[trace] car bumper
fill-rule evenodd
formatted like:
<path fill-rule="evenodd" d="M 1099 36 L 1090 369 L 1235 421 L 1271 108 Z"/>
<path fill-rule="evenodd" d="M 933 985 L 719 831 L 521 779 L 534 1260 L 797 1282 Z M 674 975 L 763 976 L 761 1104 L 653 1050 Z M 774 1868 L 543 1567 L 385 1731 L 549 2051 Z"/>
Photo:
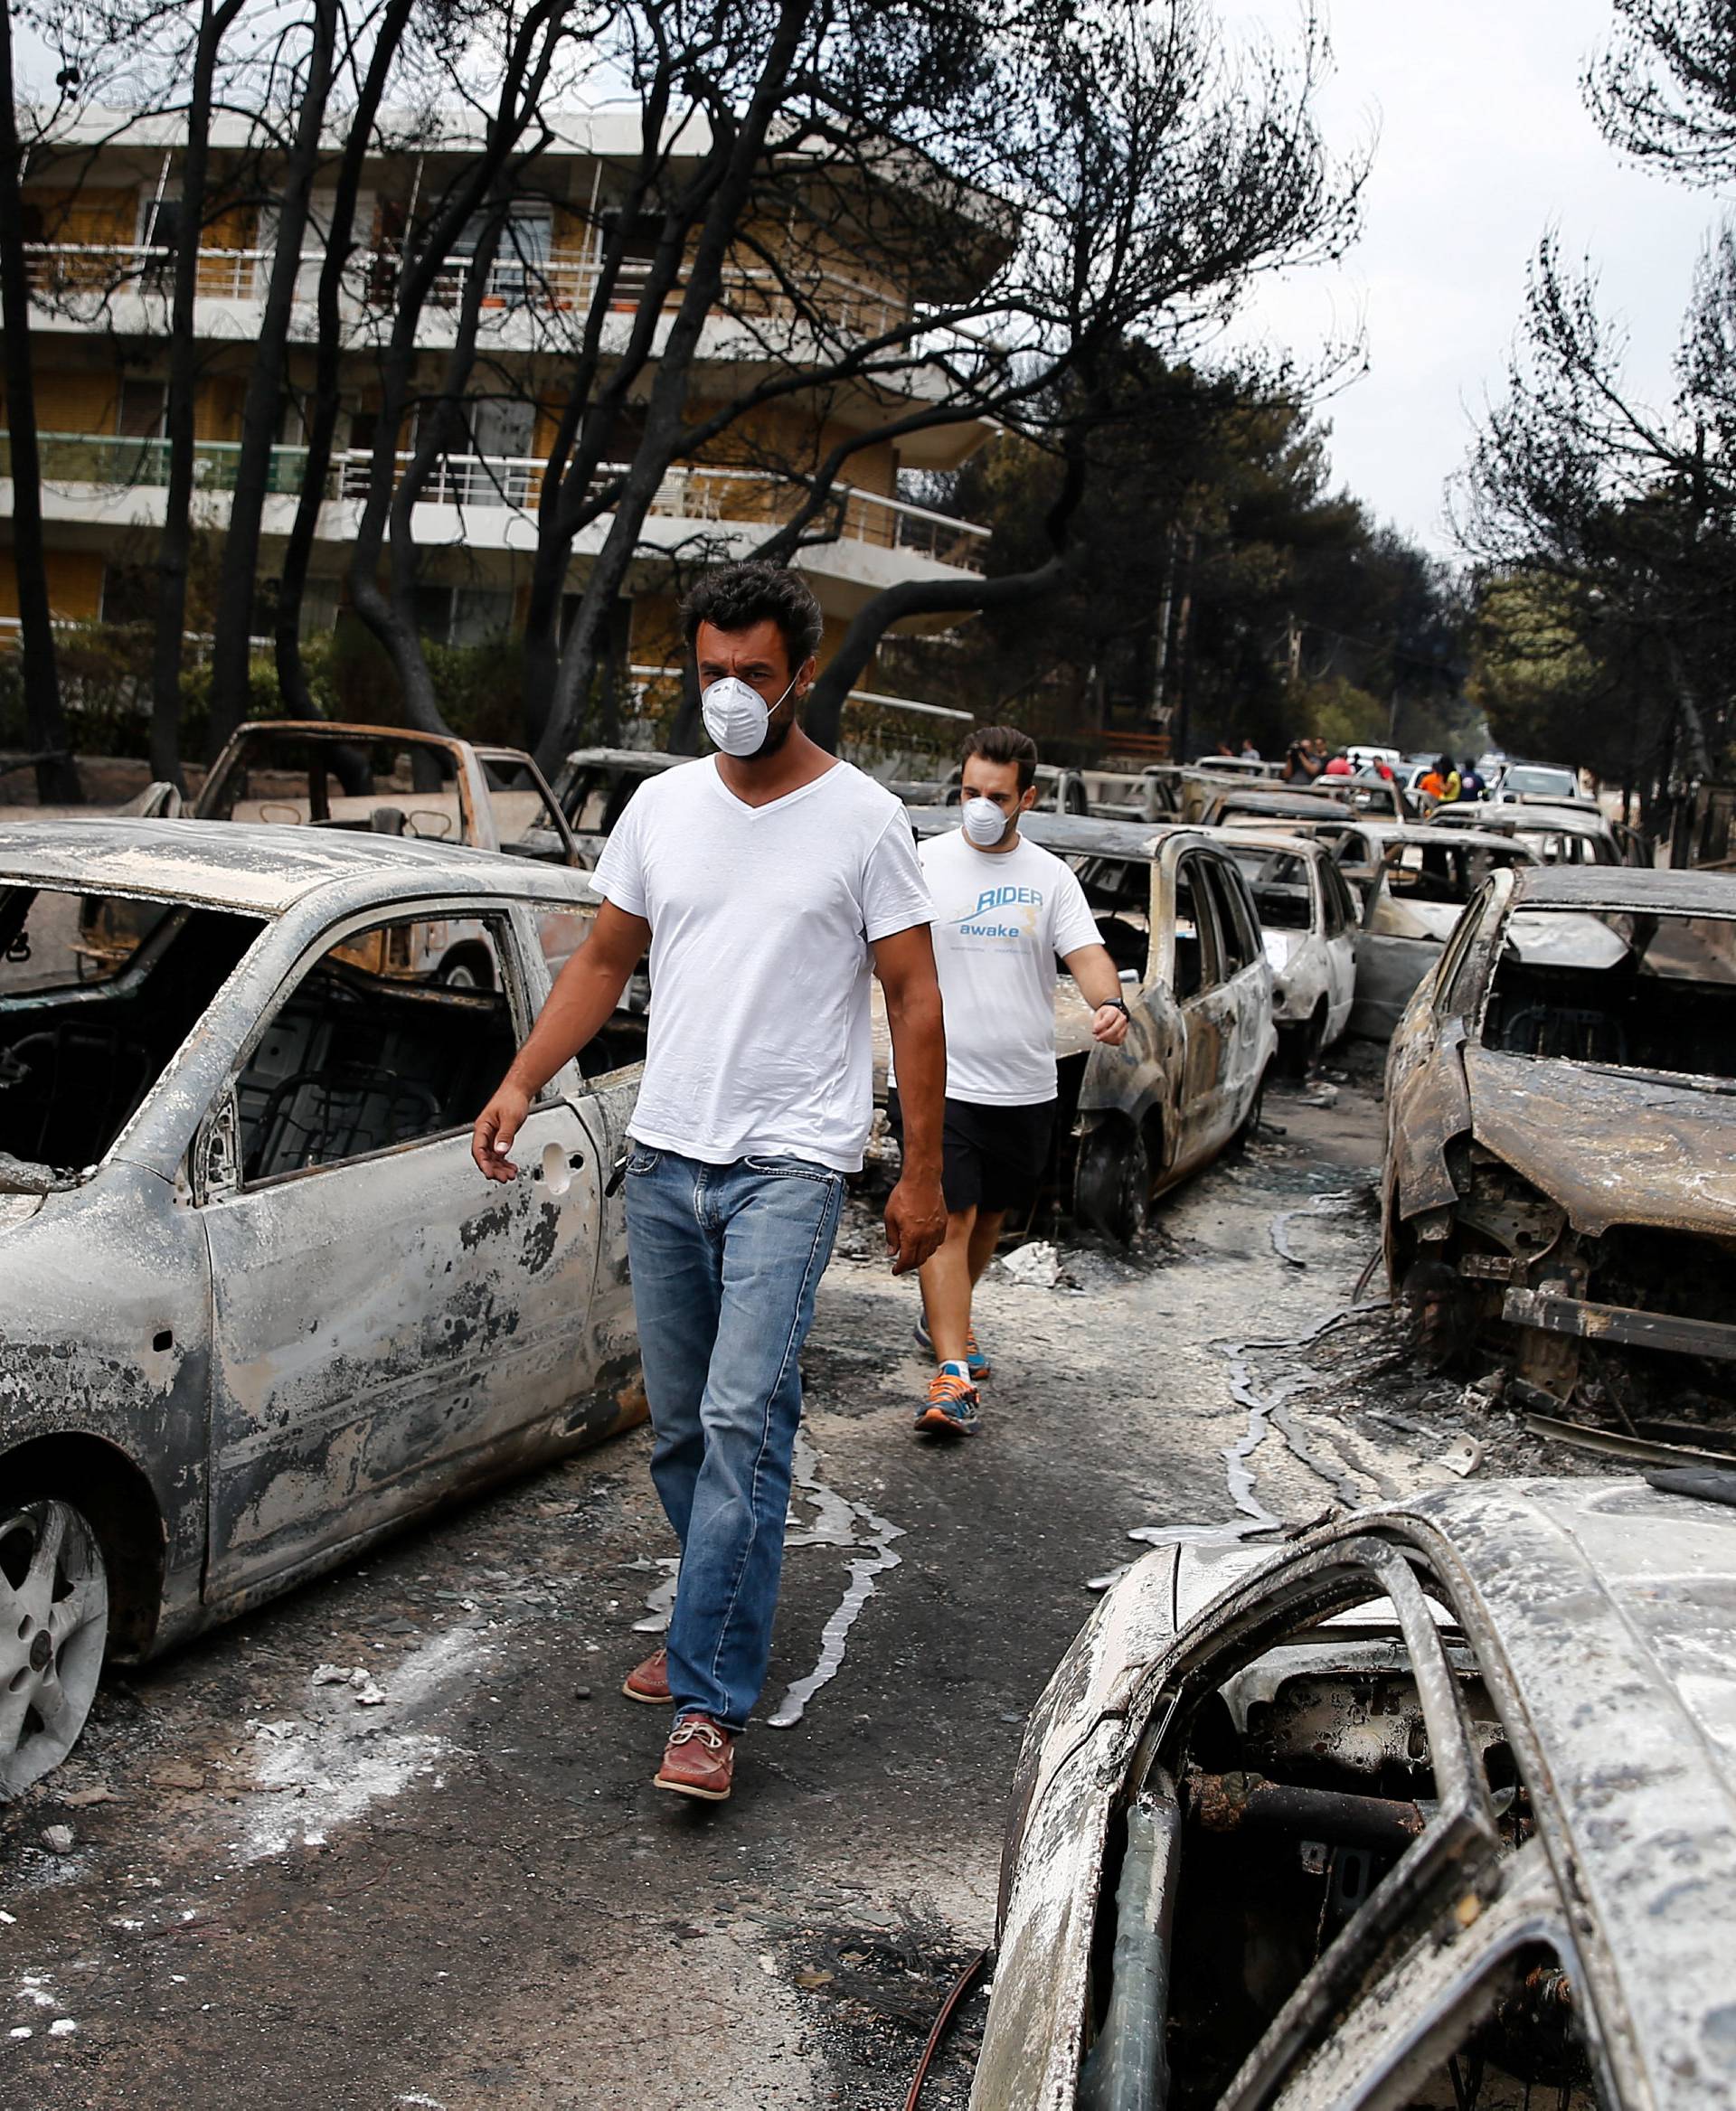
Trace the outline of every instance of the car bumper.
<path fill-rule="evenodd" d="M 1684 1318 L 1633 1308 L 1601 1304 L 1546 1290 L 1510 1287 L 1503 1301 L 1503 1318 L 1508 1323 L 1580 1338 L 1724 1361 L 1736 1361 L 1736 1325 Z"/>

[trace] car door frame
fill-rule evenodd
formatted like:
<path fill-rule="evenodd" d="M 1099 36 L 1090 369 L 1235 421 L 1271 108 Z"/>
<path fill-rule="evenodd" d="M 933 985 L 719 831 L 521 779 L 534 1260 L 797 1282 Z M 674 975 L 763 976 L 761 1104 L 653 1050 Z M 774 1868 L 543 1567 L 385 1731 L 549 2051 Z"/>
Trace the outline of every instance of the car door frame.
<path fill-rule="evenodd" d="M 516 1043 L 528 1031 L 549 984 L 533 942 L 533 905 L 508 896 L 454 886 L 448 893 L 382 899 L 326 919 L 298 944 L 250 1029 L 234 1049 L 193 1140 L 188 1163 L 190 1199 L 205 1229 L 209 1262 L 212 1349 L 207 1402 L 206 1594 L 209 1611 L 272 1595 L 303 1577 L 333 1565 L 418 1513 L 436 1506 L 475 1478 L 478 1483 L 551 1448 L 569 1448 L 613 1425 L 583 1386 L 552 1416 L 542 1411 L 508 1425 L 488 1442 L 497 1468 L 470 1472 L 465 1447 L 436 1454 L 429 1470 L 406 1473 L 398 1502 L 387 1501 L 356 1530 L 312 1532 L 248 1573 L 224 1557 L 220 1392 L 222 1381 L 223 1288 L 218 1248 L 232 1231 L 210 1215 L 301 1184 L 307 1192 L 326 1174 L 346 1175 L 420 1147 L 468 1154 L 468 1125 L 250 1186 L 241 1178 L 237 1083 L 258 1043 L 318 962 L 355 936 L 396 921 L 466 915 L 495 919 L 510 939 L 503 988 Z M 545 1212 L 577 1191 L 577 1206 L 594 1190 L 597 1197 L 587 1257 L 577 1263 L 588 1300 L 578 1324 L 588 1324 L 603 1242 L 606 1127 L 595 1114 L 587 1119 L 582 1084 L 571 1063 L 554 1076 L 528 1112 L 520 1145 L 527 1207 Z M 476 1208 L 460 1239 L 469 1249 L 508 1227 L 515 1197 L 497 1198 L 476 1172 Z M 565 1447 L 557 1443 L 558 1425 L 570 1421 Z"/>
<path fill-rule="evenodd" d="M 1492 873 L 1466 907 L 1437 960 L 1414 990 L 1392 1037 L 1385 1076 L 1385 1157 L 1382 1185 L 1389 1273 L 1397 1269 L 1400 1226 L 1431 1211 L 1450 1211 L 1459 1199 L 1447 1154 L 1448 1145 L 1470 1127 L 1471 1108 L 1462 1051 L 1475 1027 L 1494 949 L 1504 931 L 1516 881 L 1513 867 Z M 1452 1002 L 1452 989 L 1462 973 L 1469 975 L 1477 1001 L 1468 1007 Z"/>
<path fill-rule="evenodd" d="M 1184 1025 L 1174 987 L 1174 893 L 1165 894 L 1161 850 L 1142 859 L 1147 872 L 1147 940 L 1145 966 L 1137 987 L 1122 985 L 1128 1013 L 1128 1034 L 1118 1049 L 1093 1041 L 1087 1053 L 1077 1100 L 1077 1113 L 1087 1125 L 1100 1117 L 1127 1121 L 1145 1143 L 1152 1183 L 1160 1188 L 1172 1175 L 1178 1139 L 1175 1113 L 1182 1069 Z"/>
<path fill-rule="evenodd" d="M 1321 941 L 1325 952 L 1327 994 L 1327 1014 L 1323 1046 L 1336 1041 L 1344 1032 L 1354 1000 L 1357 935 L 1360 929 L 1360 910 L 1351 885 L 1329 850 L 1319 844 L 1308 855 L 1319 901 Z M 1341 919 L 1341 929 L 1335 934 L 1328 930 L 1328 909 L 1335 905 Z"/>
<path fill-rule="evenodd" d="M 1234 1029 L 1235 1001 L 1216 897 L 1210 887 L 1197 887 L 1191 868 L 1186 875 L 1194 899 L 1194 919 L 1202 951 L 1200 988 L 1188 996 L 1175 995 L 1181 1032 L 1172 1103 L 1176 1145 L 1167 1155 L 1169 1173 L 1175 1178 L 1210 1160 L 1227 1133 L 1221 1112 Z M 1169 988 L 1175 993 L 1174 950 L 1178 889 L 1184 865 L 1212 853 L 1208 843 L 1183 838 L 1162 846 L 1165 926 L 1169 949 Z M 1210 1078 L 1199 1082 L 1209 1048 L 1219 1050 Z"/>
<path fill-rule="evenodd" d="M 1228 1124 L 1219 1146 L 1235 1137 L 1253 1114 L 1278 1042 L 1273 1004 L 1273 972 L 1262 941 L 1260 919 L 1247 878 L 1232 859 L 1214 844 L 1207 868 L 1228 892 L 1229 903 L 1216 902 L 1220 917 L 1227 910 L 1238 926 L 1244 963 L 1226 977 L 1234 1002 L 1230 1076 L 1226 1082 L 1224 1117 Z"/>

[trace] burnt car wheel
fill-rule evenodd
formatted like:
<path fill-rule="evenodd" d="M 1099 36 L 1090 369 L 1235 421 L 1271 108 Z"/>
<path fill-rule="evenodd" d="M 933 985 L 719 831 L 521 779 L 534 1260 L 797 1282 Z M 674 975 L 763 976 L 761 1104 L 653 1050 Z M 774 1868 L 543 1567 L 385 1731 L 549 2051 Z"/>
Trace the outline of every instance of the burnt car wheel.
<path fill-rule="evenodd" d="M 1278 1031 L 1280 1065 L 1285 1075 L 1292 1079 L 1306 1080 L 1318 1059 L 1324 1044 L 1326 1021 L 1324 999 L 1307 1022 L 1281 1027 Z"/>
<path fill-rule="evenodd" d="M 97 1538 L 82 1514 L 64 1502 L 44 1498 L 0 1515 L 0 1798 L 18 1793 L 64 1760 L 84 1728 L 99 1681 L 108 1635 L 108 1599 L 106 1568 Z"/>
<path fill-rule="evenodd" d="M 1463 1359 L 1472 1349 L 1477 1334 L 1477 1318 L 1472 1289 L 1445 1260 L 1424 1259 L 1414 1262 L 1405 1273 L 1401 1296 L 1401 1315 L 1412 1352 L 1428 1368 L 1443 1371 Z"/>
<path fill-rule="evenodd" d="M 1251 1104 L 1243 1120 L 1233 1134 L 1225 1148 L 1225 1155 L 1238 1155 L 1244 1152 L 1257 1134 L 1263 1117 L 1263 1107 L 1266 1076 L 1262 1074 Z"/>
<path fill-rule="evenodd" d="M 1080 1141 L 1075 1186 L 1075 1214 L 1081 1224 L 1130 1246 L 1144 1230 L 1148 1220 L 1150 1183 L 1149 1159 L 1143 1136 L 1129 1127 L 1106 1125 L 1091 1131 Z"/>

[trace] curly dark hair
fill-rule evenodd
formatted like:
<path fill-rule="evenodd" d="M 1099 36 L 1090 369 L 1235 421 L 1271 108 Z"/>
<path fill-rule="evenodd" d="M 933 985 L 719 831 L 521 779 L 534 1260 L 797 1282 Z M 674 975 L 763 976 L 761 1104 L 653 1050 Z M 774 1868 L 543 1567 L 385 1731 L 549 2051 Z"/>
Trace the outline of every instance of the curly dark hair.
<path fill-rule="evenodd" d="M 1017 768 L 1017 787 L 1021 796 L 1033 782 L 1040 754 L 1035 742 L 1022 730 L 1004 726 L 978 726 L 967 736 L 961 749 L 961 764 L 976 756 L 996 765 L 1015 764 Z"/>
<path fill-rule="evenodd" d="M 683 601 L 681 614 L 684 637 L 691 651 L 700 625 L 705 622 L 724 632 L 741 632 L 765 619 L 774 622 L 783 637 L 791 674 L 817 651 L 823 636 L 823 617 L 818 602 L 804 580 L 794 570 L 759 561 L 745 561 L 719 568 L 699 580 Z"/>

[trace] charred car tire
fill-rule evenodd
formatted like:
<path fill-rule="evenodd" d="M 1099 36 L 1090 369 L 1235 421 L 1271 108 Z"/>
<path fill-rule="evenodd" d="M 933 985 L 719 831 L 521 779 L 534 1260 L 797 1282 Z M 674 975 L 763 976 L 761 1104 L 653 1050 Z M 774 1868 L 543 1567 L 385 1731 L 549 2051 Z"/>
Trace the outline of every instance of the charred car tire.
<path fill-rule="evenodd" d="M 1143 1136 L 1127 1125 L 1104 1125 L 1089 1132 L 1080 1142 L 1075 1183 L 1075 1215 L 1085 1228 L 1099 1231 L 1125 1245 L 1132 1245 L 1147 1226 L 1149 1210 L 1150 1177 L 1149 1157 Z"/>
<path fill-rule="evenodd" d="M 1284 1076 L 1296 1080 L 1305 1080 L 1318 1060 L 1324 1042 L 1326 1021 L 1324 1001 L 1307 1021 L 1299 1024 L 1281 1026 L 1278 1031 L 1278 1063 Z"/>
<path fill-rule="evenodd" d="M 0 1801 L 18 1794 L 65 1759 L 85 1726 L 99 1681 L 109 1627 L 107 1568 L 96 1533 L 80 1513 L 65 1502 L 45 1497 L 0 1514 Z"/>
<path fill-rule="evenodd" d="M 1472 1289 L 1448 1263 L 1430 1258 L 1415 1261 L 1405 1272 L 1401 1295 L 1401 1316 L 1412 1352 L 1429 1370 L 1445 1371 L 1468 1355 L 1477 1334 L 1477 1303 Z"/>
<path fill-rule="evenodd" d="M 1242 1122 L 1233 1134 L 1225 1148 L 1227 1155 L 1241 1155 L 1257 1134 L 1263 1116 L 1263 1101 L 1267 1078 L 1263 1073 L 1248 1112 Z"/>

